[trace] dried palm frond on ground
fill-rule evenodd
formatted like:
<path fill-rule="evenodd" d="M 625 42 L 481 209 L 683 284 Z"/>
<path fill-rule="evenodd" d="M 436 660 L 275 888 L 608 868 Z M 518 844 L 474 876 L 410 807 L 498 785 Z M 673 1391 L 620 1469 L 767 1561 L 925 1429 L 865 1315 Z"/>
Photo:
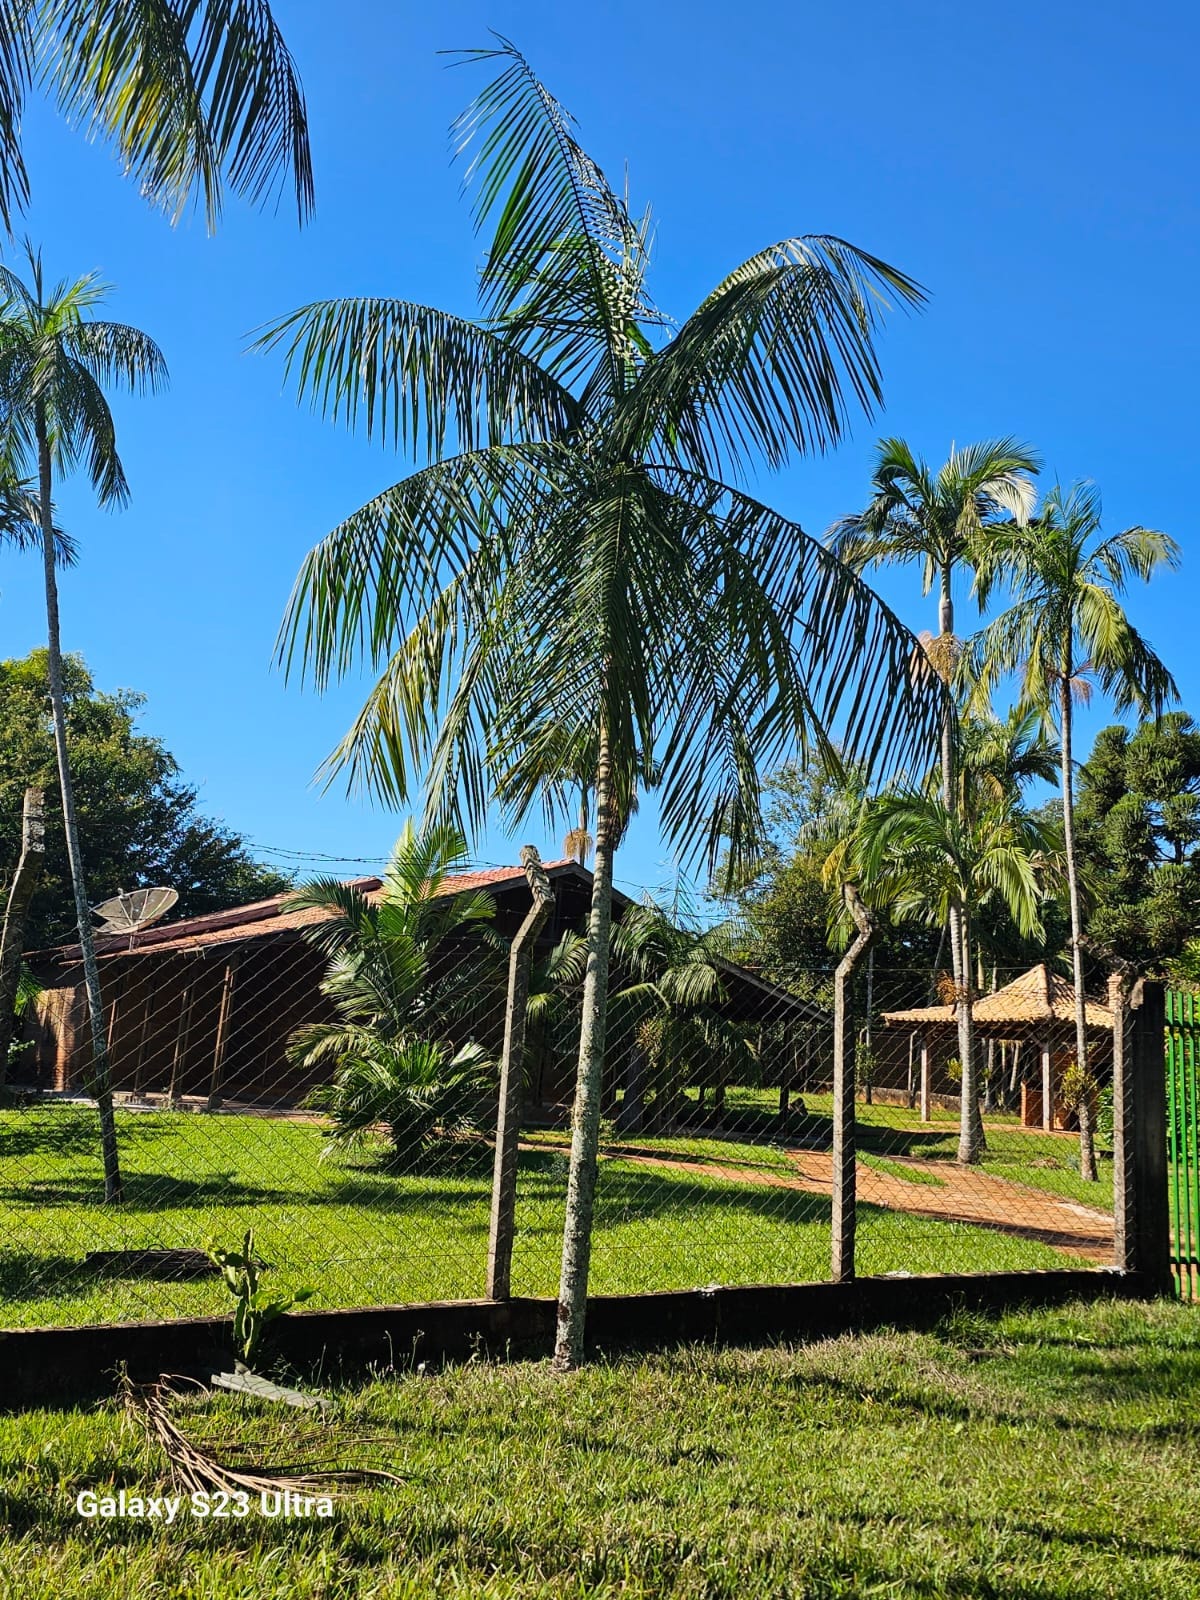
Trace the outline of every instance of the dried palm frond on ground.
<path fill-rule="evenodd" d="M 220 1462 L 210 1448 L 186 1436 L 172 1413 L 172 1402 L 180 1397 L 182 1385 L 203 1396 L 211 1392 L 196 1380 L 177 1375 L 164 1375 L 151 1384 L 135 1385 L 126 1377 L 122 1379 L 121 1394 L 126 1413 L 160 1446 L 166 1456 L 175 1487 L 185 1492 L 246 1492 L 256 1496 L 266 1492 L 292 1491 L 302 1493 L 320 1489 L 329 1494 L 337 1487 L 376 1482 L 405 1482 L 399 1474 L 378 1468 L 338 1468 L 317 1460 L 278 1468 L 264 1467 L 253 1470 Z"/>

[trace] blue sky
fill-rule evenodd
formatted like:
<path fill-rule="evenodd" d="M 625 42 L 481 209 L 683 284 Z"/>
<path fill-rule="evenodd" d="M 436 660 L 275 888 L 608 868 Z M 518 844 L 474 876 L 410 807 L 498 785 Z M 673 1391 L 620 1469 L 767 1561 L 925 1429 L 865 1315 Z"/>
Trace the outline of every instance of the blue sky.
<path fill-rule="evenodd" d="M 1042 452 L 1050 476 L 1096 478 L 1111 528 L 1138 521 L 1169 530 L 1185 548 L 1185 572 L 1132 596 L 1129 610 L 1176 671 L 1187 706 L 1200 707 L 1190 552 L 1197 408 L 1198 122 L 1191 73 L 1200 33 L 1190 6 L 1016 1 L 1004 8 L 865 0 L 854 8 L 765 3 L 464 4 L 421 7 L 370 0 L 277 0 L 276 10 L 308 89 L 317 176 L 317 218 L 301 233 L 286 209 L 263 216 L 232 200 L 215 238 L 197 218 L 173 228 L 147 208 L 104 149 L 88 145 L 39 104 L 27 118 L 34 201 L 27 224 L 54 277 L 97 268 L 117 286 L 111 313 L 155 335 L 171 364 L 169 393 L 116 406 L 133 505 L 121 514 L 97 513 L 81 483 L 62 493 L 62 512 L 85 554 L 63 585 L 64 643 L 84 653 L 102 687 L 136 687 L 149 697 L 142 726 L 164 738 L 209 809 L 265 848 L 373 860 L 387 852 L 398 818 L 310 781 L 362 697 L 353 683 L 321 699 L 286 685 L 271 663 L 275 629 L 302 553 L 338 519 L 404 473 L 403 462 L 296 407 L 276 360 L 243 353 L 251 329 L 311 298 L 380 292 L 471 312 L 477 248 L 450 155 L 447 125 L 485 78 L 478 68 L 448 69 L 438 50 L 485 43 L 489 27 L 510 35 L 579 120 L 586 147 L 658 219 L 654 294 L 664 309 L 683 315 L 736 263 L 767 243 L 801 231 L 838 233 L 915 274 L 933 296 L 924 315 L 893 319 L 881 342 L 887 411 L 827 459 L 801 462 L 757 488 L 812 532 L 861 503 L 876 434 L 895 431 L 939 461 L 951 443 L 1014 432 Z M 0 554 L 0 650 L 17 655 L 44 641 L 37 563 Z M 649 807 L 634 824 L 617 874 L 626 884 L 662 884 L 672 869 Z M 932 624 L 912 571 L 886 575 L 880 586 L 914 628 Z M 514 850 L 495 834 L 480 845 L 485 859 L 511 858 Z M 550 857 L 560 852 L 535 822 L 526 831 Z M 1109 716 L 1098 706 L 1085 718 L 1084 739 Z"/>

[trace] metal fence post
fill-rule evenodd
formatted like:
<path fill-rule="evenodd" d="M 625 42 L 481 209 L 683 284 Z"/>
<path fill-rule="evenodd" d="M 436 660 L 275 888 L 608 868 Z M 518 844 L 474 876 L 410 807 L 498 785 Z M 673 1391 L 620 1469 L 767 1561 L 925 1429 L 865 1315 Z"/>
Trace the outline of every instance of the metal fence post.
<path fill-rule="evenodd" d="M 1139 986 L 1125 1026 L 1114 1030 L 1114 1198 L 1115 1266 L 1141 1274 L 1151 1294 L 1170 1294 L 1172 1287 L 1166 1117 L 1165 998 L 1163 982 L 1146 979 Z"/>
<path fill-rule="evenodd" d="M 521 849 L 521 862 L 531 891 L 532 905 L 513 940 L 510 955 L 504 1043 L 501 1069 L 489 1236 L 486 1295 L 489 1299 L 502 1300 L 510 1297 L 512 1256 L 514 1240 L 518 1148 L 523 1095 L 523 1063 L 529 980 L 534 942 L 553 905 L 554 895 L 536 850 L 530 845 Z"/>

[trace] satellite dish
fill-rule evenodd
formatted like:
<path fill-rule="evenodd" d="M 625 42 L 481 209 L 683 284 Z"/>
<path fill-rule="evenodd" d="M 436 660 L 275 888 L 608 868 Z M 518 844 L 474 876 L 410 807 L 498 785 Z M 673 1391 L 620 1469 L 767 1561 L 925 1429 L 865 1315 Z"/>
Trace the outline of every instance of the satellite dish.
<path fill-rule="evenodd" d="M 164 916 L 178 901 L 178 892 L 168 887 L 152 887 L 123 892 L 94 908 L 94 914 L 102 919 L 98 932 L 106 934 L 136 933 Z"/>

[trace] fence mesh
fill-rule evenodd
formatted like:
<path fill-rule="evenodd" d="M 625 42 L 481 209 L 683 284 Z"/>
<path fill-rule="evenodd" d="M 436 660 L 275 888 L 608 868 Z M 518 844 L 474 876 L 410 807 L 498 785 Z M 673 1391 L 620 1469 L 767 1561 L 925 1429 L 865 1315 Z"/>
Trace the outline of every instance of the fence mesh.
<path fill-rule="evenodd" d="M 236 1246 L 251 1227 L 272 1289 L 313 1288 L 313 1307 L 387 1304 L 484 1295 L 508 941 L 522 910 L 442 947 L 402 1027 L 336 1054 L 318 1046 L 346 1023 L 324 953 L 281 912 L 257 925 L 170 930 L 104 950 L 101 961 L 124 1202 L 105 1205 L 86 1006 L 78 966 L 67 956 L 41 965 L 43 989 L 11 1067 L 0 1114 L 1 1324 L 12 1327 L 226 1312 L 223 1284 L 201 1252 L 209 1245 Z M 833 1114 L 832 972 L 790 973 L 785 983 L 672 934 L 662 919 L 613 956 L 591 1288 L 599 1293 L 818 1280 L 830 1277 Z M 1098 1177 L 1081 1176 L 1073 1021 L 1040 1015 L 1028 973 L 988 970 L 976 986 L 976 1062 L 985 1146 L 973 1164 L 959 1162 L 962 1068 L 954 1016 L 935 972 L 866 967 L 849 989 L 856 1058 L 857 1271 L 860 1275 L 1109 1265 L 1112 1261 L 1111 1034 L 1098 1000 L 1090 1019 Z M 524 1063 L 512 1281 L 514 1294 L 554 1294 L 558 1284 L 580 1015 L 580 965 L 562 904 L 535 955 Z"/>

